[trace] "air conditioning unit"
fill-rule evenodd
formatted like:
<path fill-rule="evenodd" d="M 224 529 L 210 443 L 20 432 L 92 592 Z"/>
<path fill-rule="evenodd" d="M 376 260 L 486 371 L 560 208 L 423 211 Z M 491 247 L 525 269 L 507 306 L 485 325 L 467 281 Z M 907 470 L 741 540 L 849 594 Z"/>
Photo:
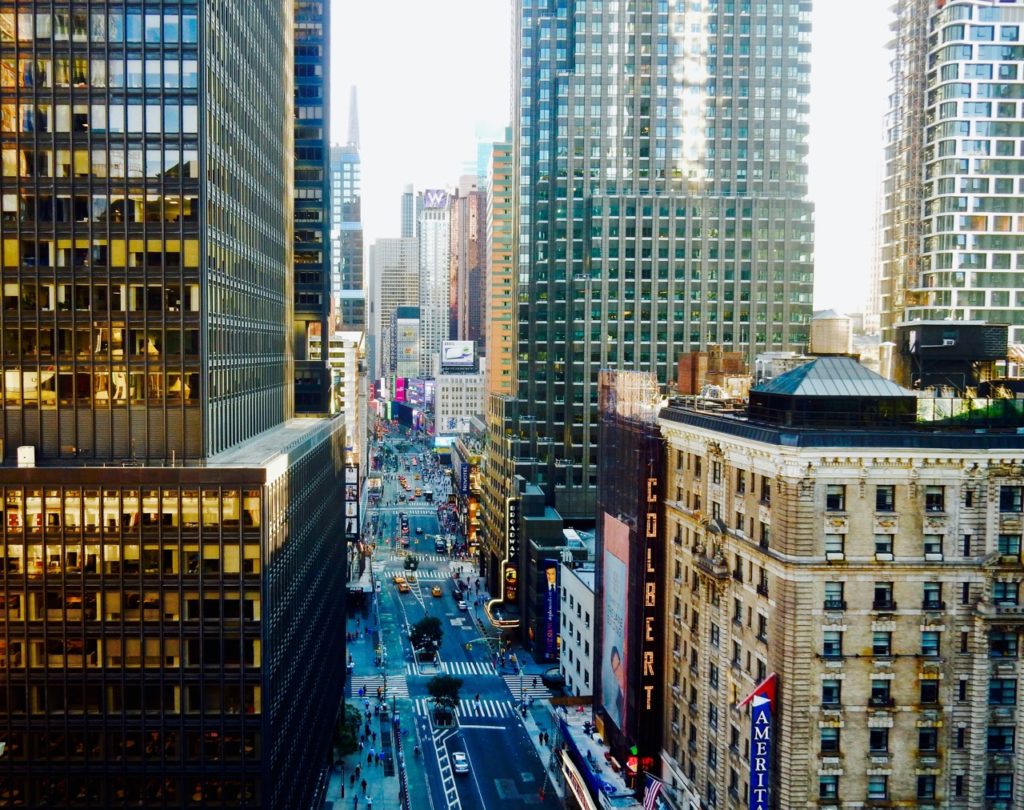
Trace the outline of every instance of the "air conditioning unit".
<path fill-rule="evenodd" d="M 20 468 L 31 468 L 36 466 L 36 446 L 26 445 L 17 447 L 17 466 Z"/>
<path fill-rule="evenodd" d="M 942 341 L 942 346 L 946 347 L 951 346 L 956 346 L 956 340 L 951 338 L 943 338 Z"/>

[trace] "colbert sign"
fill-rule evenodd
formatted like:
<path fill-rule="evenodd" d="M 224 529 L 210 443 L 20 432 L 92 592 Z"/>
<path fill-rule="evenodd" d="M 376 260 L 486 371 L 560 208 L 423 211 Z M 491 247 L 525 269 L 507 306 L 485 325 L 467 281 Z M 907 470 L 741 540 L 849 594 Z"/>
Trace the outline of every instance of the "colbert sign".
<path fill-rule="evenodd" d="M 647 478 L 644 502 L 642 508 L 644 518 L 642 523 L 644 564 L 643 577 L 643 627 L 641 649 L 641 705 L 644 712 L 656 711 L 655 701 L 658 668 L 656 660 L 660 637 L 659 576 L 661 561 L 658 518 L 658 479 L 652 476 Z"/>

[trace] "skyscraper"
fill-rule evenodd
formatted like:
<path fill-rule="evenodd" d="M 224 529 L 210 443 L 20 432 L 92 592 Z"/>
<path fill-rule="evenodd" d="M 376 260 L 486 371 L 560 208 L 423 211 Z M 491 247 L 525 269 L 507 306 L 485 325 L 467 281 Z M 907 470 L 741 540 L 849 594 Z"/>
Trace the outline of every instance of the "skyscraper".
<path fill-rule="evenodd" d="M 487 389 L 489 393 L 510 395 L 513 390 L 515 324 L 514 319 L 515 305 L 512 260 L 514 246 L 513 231 L 511 135 L 510 130 L 505 141 L 493 143 L 487 197 L 487 252 L 486 301 Z"/>
<path fill-rule="evenodd" d="M 770 4 L 738 0 L 689 3 L 646 0 L 631 3 L 517 0 L 514 18 L 514 139 L 518 309 L 519 416 L 536 429 L 536 446 L 521 467 L 536 467 L 540 484 L 563 517 L 593 518 L 595 501 L 597 370 L 602 367 L 653 372 L 664 383 L 671 379 L 677 355 L 716 344 L 752 357 L 765 349 L 802 349 L 806 343 L 812 291 L 813 209 L 806 197 L 810 0 Z"/>
<path fill-rule="evenodd" d="M 419 216 L 422 211 L 422 195 L 415 195 L 413 187 L 410 183 L 404 187 L 401 202 L 401 216 L 400 237 L 405 238 L 412 238 L 418 236 L 418 224 Z"/>
<path fill-rule="evenodd" d="M 1024 294 L 1019 289 L 1024 262 L 1023 220 L 1024 164 L 1020 159 L 1024 47 L 1021 32 L 1024 2 L 1013 0 L 996 3 L 973 0 L 948 3 L 902 0 L 894 5 L 890 107 L 887 123 L 882 221 L 881 322 L 884 340 L 893 340 L 894 326 L 901 321 L 937 319 L 978 320 L 1011 325 L 1010 342 L 1024 342 Z"/>
<path fill-rule="evenodd" d="M 423 209 L 419 219 L 419 252 L 421 341 L 420 374 L 425 377 L 434 376 L 434 360 L 441 350 L 442 341 L 449 339 L 451 286 L 450 279 L 450 258 L 451 198 L 446 190 L 430 189 L 423 192 Z"/>
<path fill-rule="evenodd" d="M 358 115 L 356 88 L 351 89 L 348 138 L 345 145 L 331 148 L 331 204 L 332 256 L 332 292 L 336 316 L 343 329 L 363 329 L 366 323 L 366 293 L 364 289 L 363 252 L 363 234 L 361 218 L 361 196 Z"/>
<path fill-rule="evenodd" d="M 395 371 L 390 364 L 394 336 L 390 330 L 394 313 L 398 307 L 419 307 L 420 285 L 419 268 L 419 244 L 416 238 L 389 238 L 376 240 L 370 247 L 370 286 L 367 353 L 367 363 L 372 377 L 379 378 Z"/>
<path fill-rule="evenodd" d="M 484 292 L 486 265 L 486 194 L 480 177 L 468 175 L 460 178 L 458 191 L 451 201 L 451 261 L 450 284 L 451 289 L 449 339 L 474 341 L 477 345 L 477 353 L 482 354 L 486 335 L 484 331 Z"/>
<path fill-rule="evenodd" d="M 295 178 L 294 229 L 294 326 L 292 343 L 295 359 L 295 408 L 298 413 L 324 413 L 328 411 L 330 380 L 326 351 L 330 311 L 331 271 L 329 259 L 330 217 L 328 177 L 330 143 L 327 131 L 329 116 L 328 54 L 325 44 L 329 5 L 317 0 L 295 0 L 294 84 L 296 116 L 294 127 Z"/>
<path fill-rule="evenodd" d="M 293 254 L 305 237 L 293 243 L 293 38 L 322 49 L 324 18 L 293 17 L 291 3 L 228 0 L 214 4 L 161 2 L 142 8 L 0 3 L 0 130 L 2 222 L 0 340 L 4 406 L 0 416 L 0 470 L 3 636 L 0 640 L 0 795 L 14 806 L 180 806 L 215 802 L 246 807 L 311 807 L 342 694 L 344 564 L 337 509 L 345 439 L 342 419 L 295 419 Z"/>

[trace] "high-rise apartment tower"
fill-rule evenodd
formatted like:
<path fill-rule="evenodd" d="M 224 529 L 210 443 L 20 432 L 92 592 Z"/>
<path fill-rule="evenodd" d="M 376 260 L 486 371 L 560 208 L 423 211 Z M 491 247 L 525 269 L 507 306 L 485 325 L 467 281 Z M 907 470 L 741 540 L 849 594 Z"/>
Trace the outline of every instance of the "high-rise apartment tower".
<path fill-rule="evenodd" d="M 901 0 L 894 4 L 890 106 L 887 122 L 881 234 L 881 325 L 884 339 L 893 340 L 895 325 L 902 321 L 946 319 L 983 321 L 1010 325 L 1010 342 L 1024 342 L 1024 293 L 1019 290 L 1024 262 L 1024 164 L 1022 148 L 1024 73 L 1024 4 L 1021 0 L 929 2 L 925 0 Z"/>

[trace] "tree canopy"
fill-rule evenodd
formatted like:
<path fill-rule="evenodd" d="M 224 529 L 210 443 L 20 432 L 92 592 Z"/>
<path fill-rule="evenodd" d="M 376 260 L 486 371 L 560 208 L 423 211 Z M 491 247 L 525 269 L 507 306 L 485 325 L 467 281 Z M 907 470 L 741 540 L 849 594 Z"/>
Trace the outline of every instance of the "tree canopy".
<path fill-rule="evenodd" d="M 427 682 L 427 689 L 437 707 L 451 712 L 458 707 L 460 698 L 459 693 L 463 683 L 462 679 L 446 674 L 439 674 Z"/>
<path fill-rule="evenodd" d="M 410 631 L 410 640 L 414 650 L 436 650 L 440 645 L 443 634 L 440 618 L 435 616 L 427 616 L 411 626 Z"/>

